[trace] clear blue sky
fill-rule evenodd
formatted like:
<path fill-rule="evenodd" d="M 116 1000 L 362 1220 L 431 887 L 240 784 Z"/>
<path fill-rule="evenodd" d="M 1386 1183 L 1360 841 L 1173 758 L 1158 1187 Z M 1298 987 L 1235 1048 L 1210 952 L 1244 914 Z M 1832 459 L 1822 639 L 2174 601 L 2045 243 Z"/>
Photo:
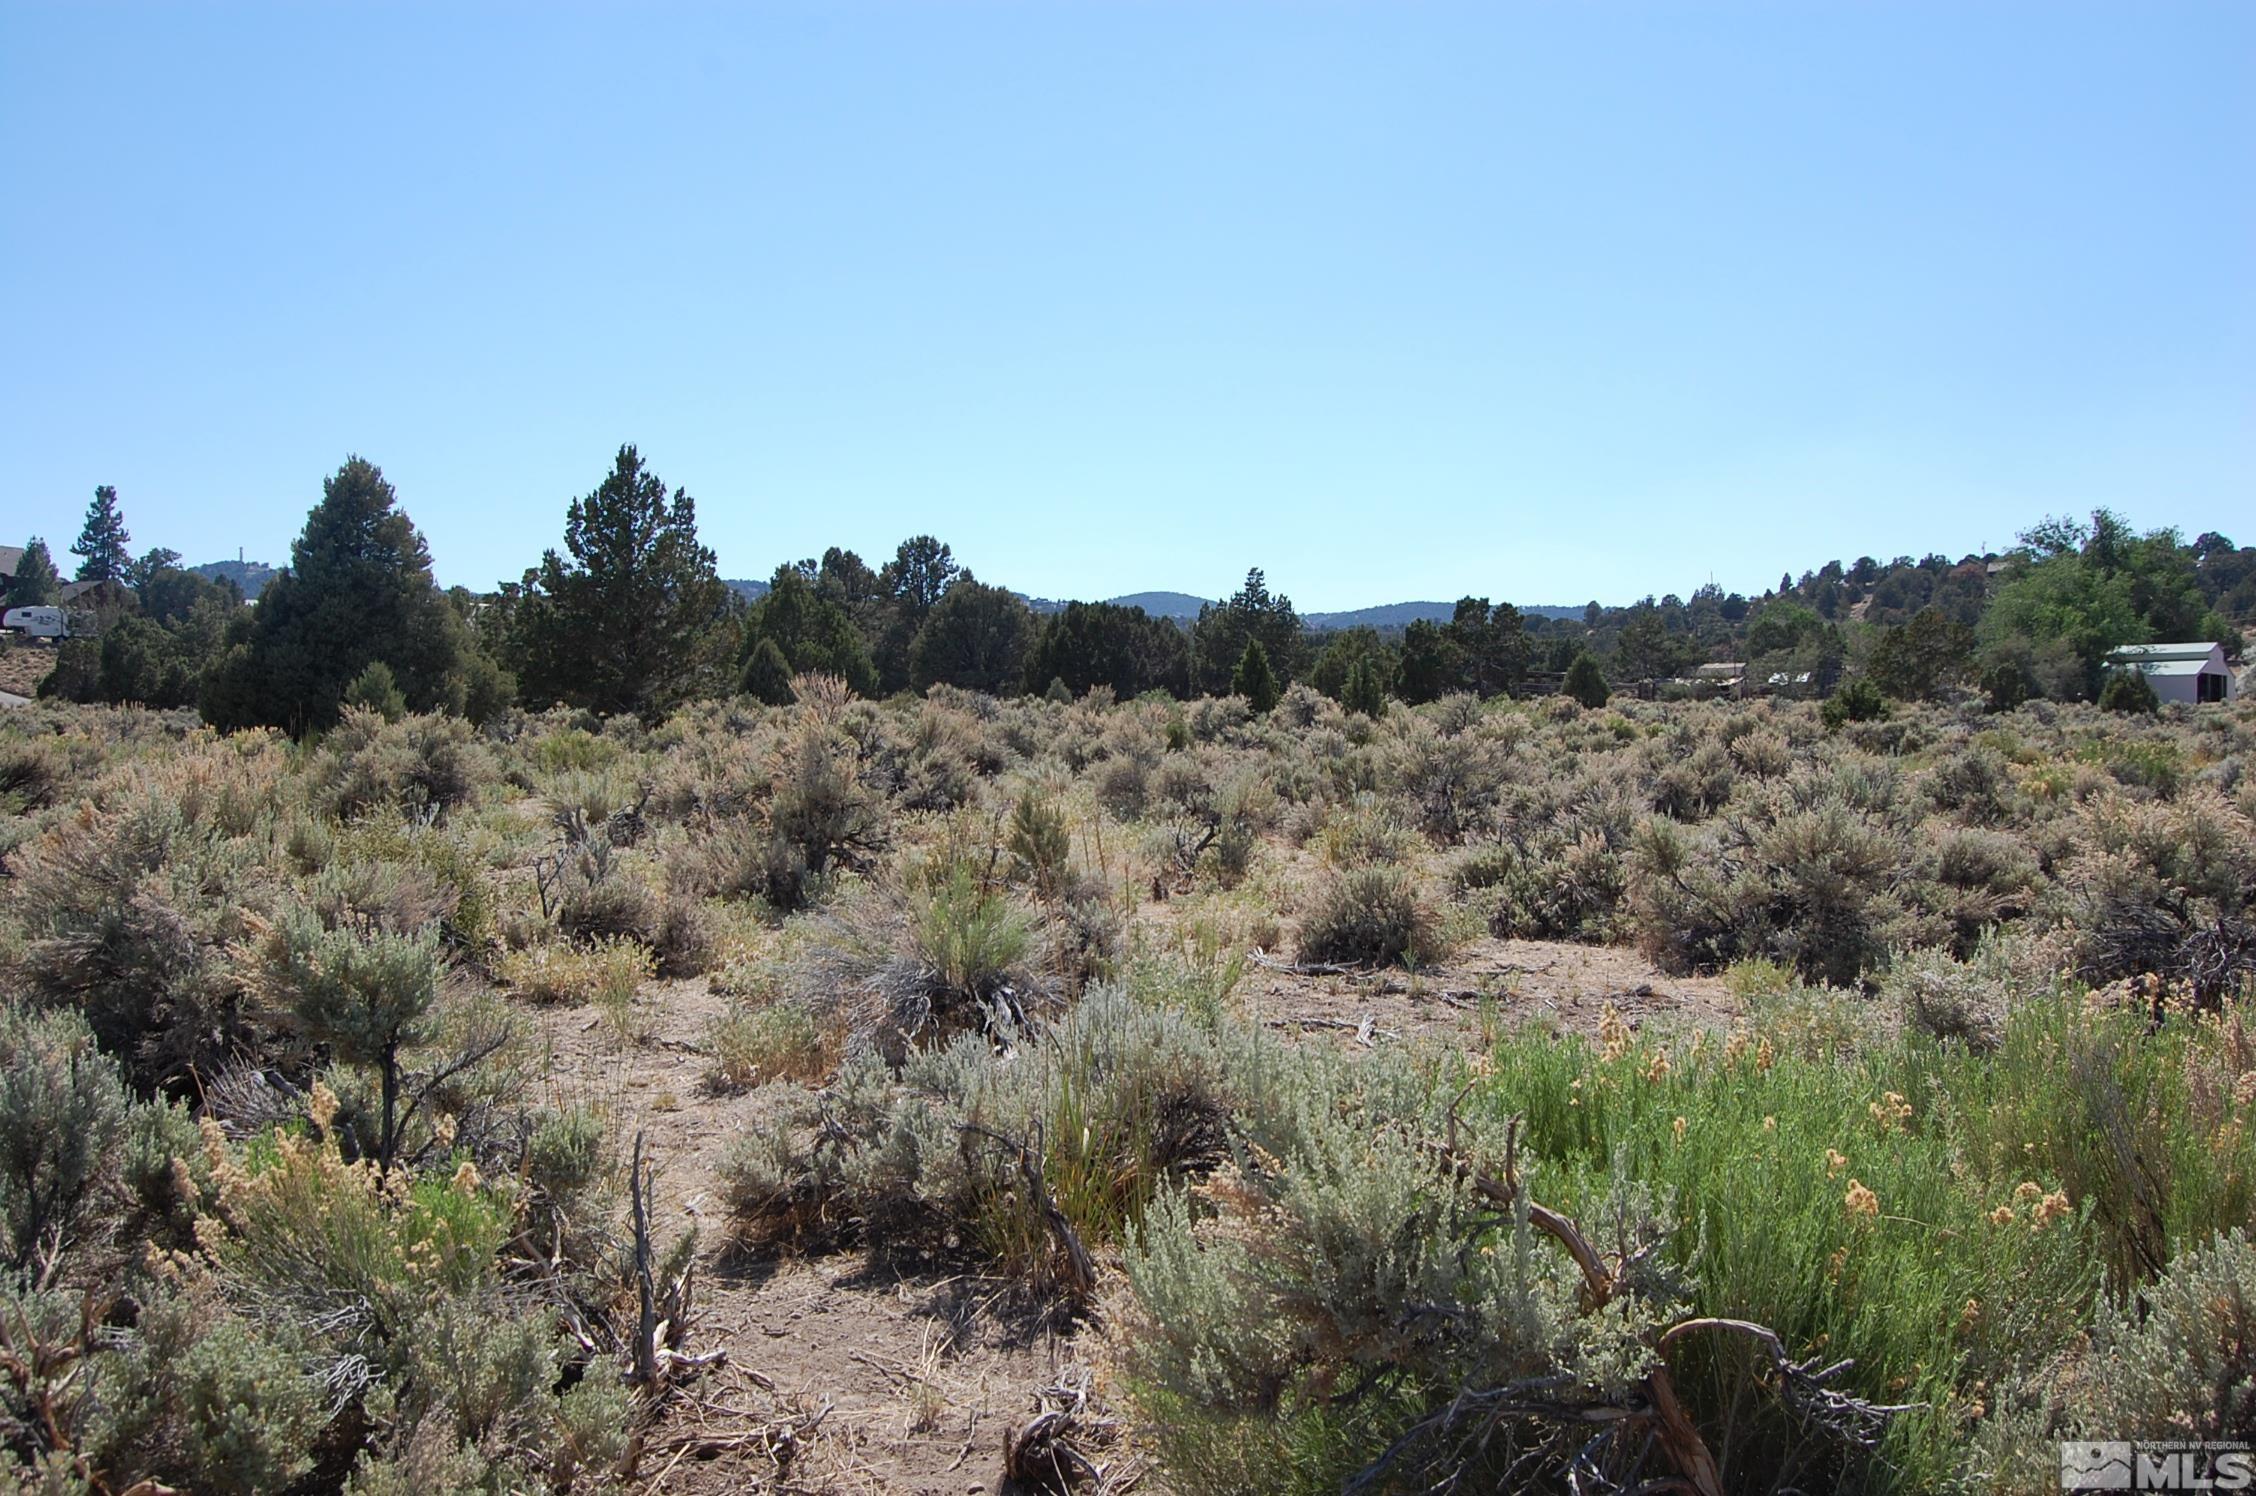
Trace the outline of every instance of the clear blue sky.
<path fill-rule="evenodd" d="M 1996 547 L 2041 514 L 2116 505 L 2136 523 L 2256 532 L 2256 4 L 1803 0 L 1775 4 L 857 3 L 685 6 L 0 3 L 0 538 L 70 541 L 95 483 L 117 483 L 137 545 L 282 561 L 323 476 L 354 451 L 383 465 L 450 581 L 486 587 L 531 565 L 625 439 L 692 495 L 728 576 L 845 543 L 876 564 L 908 533 L 936 532 L 984 577 L 1036 593 L 1093 597 L 1152 587 L 1221 594 L 1257 562 L 1306 610 L 1474 592 L 1538 603 L 1765 584 L 1831 557 Z"/>

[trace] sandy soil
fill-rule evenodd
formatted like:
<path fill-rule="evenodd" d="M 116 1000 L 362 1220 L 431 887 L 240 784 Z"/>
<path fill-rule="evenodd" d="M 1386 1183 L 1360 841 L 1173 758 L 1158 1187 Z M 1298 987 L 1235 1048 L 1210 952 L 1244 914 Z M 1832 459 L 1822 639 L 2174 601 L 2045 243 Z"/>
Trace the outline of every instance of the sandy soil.
<path fill-rule="evenodd" d="M 696 1225 L 702 1245 L 691 1353 L 726 1351 L 726 1362 L 683 1386 L 646 1437 L 640 1471 L 649 1492 L 881 1492 L 923 1496 L 1000 1492 L 1004 1436 L 1032 1413 L 1036 1391 L 1088 1375 L 1094 1411 L 1108 1407 L 1102 1326 L 1031 1321 L 1002 1284 L 940 1263 L 884 1261 L 860 1250 L 811 1255 L 741 1245 L 726 1219 L 718 1166 L 731 1138 L 763 1123 L 755 1099 L 710 1088 L 706 1030 L 726 1003 L 703 980 L 652 984 L 641 999 L 642 1036 L 626 1040 L 591 1007 L 531 1011 L 551 1050 L 552 1100 L 600 1106 L 624 1140 L 640 1131 L 663 1166 L 656 1188 L 659 1234 Z M 1310 974 L 1255 966 L 1236 992 L 1248 1016 L 1300 1041 L 1363 1049 L 1398 1043 L 1477 1043 L 1483 1021 L 1536 1022 L 1589 1033 L 1609 1002 L 1632 1023 L 1726 1024 L 1735 1007 L 1720 981 L 1662 977 L 1631 952 L 1540 942 L 1483 940 L 1412 979 L 1402 973 Z M 1100 1452 L 1115 1477 L 1141 1473 L 1138 1491 L 1160 1489 L 1123 1438 Z"/>

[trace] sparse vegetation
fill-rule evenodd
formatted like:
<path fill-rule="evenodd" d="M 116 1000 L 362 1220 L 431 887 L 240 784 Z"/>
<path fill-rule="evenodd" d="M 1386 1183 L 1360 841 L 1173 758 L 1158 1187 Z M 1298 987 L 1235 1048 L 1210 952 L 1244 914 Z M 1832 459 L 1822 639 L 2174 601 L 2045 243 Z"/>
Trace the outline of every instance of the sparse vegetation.
<path fill-rule="evenodd" d="M 1369 638 L 1235 697 L 1117 699 L 1103 618 L 1037 629 L 1059 689 L 998 699 L 951 685 L 872 702 L 837 675 L 776 676 L 862 610 L 893 632 L 865 667 L 1001 681 L 988 646 L 1017 632 L 996 595 L 948 606 L 944 556 L 927 547 L 879 583 L 831 557 L 763 618 L 754 694 L 645 714 L 424 712 L 382 661 L 355 672 L 325 732 L 215 734 L 182 714 L 46 702 L 0 719 L 1 866 L 21 891 L 3 918 L 0 1451 L 61 1488 L 596 1490 L 619 1475 L 691 1357 L 694 1244 L 653 1239 L 649 1178 L 617 1116 L 539 1083 L 559 1041 L 639 1078 L 646 1111 L 721 1115 L 707 1187 L 725 1198 L 733 1253 L 866 1252 L 893 1271 L 967 1274 L 1064 1333 L 1119 1335 L 1115 1394 L 1178 1492 L 1498 1485 L 1630 1489 L 2018 1490 L 2051 1439 L 2246 1423 L 2242 1329 L 2200 1307 L 2244 1295 L 2255 1188 L 2256 724 L 2246 707 L 2121 713 L 2101 703 L 1934 701 L 1971 673 L 1897 649 L 1898 701 L 1855 679 L 1828 702 L 1652 700 L 1601 689 L 1500 695 L 1542 660 L 1517 614 L 1464 608 L 1405 678 Z M 1564 946 L 1600 948 L 1645 976 L 1569 1010 L 1519 992 Z M 1232 612 L 1232 653 L 1185 658 L 1253 685 L 1287 608 L 1253 578 Z M 1682 976 L 1737 994 L 1716 1012 L 1672 1012 L 1659 987 Z M 1448 1044 L 1391 1026 L 1436 1010 L 1465 1018 Z M 910 1403 L 945 1421 L 927 1355 Z"/>

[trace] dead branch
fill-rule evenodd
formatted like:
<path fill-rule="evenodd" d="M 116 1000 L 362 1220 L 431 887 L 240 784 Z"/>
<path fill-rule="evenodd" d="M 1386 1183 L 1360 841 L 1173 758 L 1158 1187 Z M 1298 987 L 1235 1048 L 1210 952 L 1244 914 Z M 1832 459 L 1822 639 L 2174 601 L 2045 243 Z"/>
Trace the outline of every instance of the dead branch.
<path fill-rule="evenodd" d="M 654 1185 L 654 1170 L 644 1161 L 645 1134 L 638 1129 L 633 1144 L 629 1179 L 633 1229 L 633 1259 L 638 1291 L 639 1314 L 633 1349 L 633 1381 L 647 1389 L 655 1389 L 658 1382 L 658 1323 L 649 1219 L 650 1200 Z"/>
<path fill-rule="evenodd" d="M 1349 976 L 1362 974 L 1357 967 L 1336 963 L 1290 963 L 1275 958 L 1258 947 L 1248 953 L 1248 962 L 1262 969 L 1286 975 L 1303 976 Z"/>
<path fill-rule="evenodd" d="M 1880 1405 L 1839 1391 L 1825 1384 L 1856 1365 L 1852 1358 L 1821 1365 L 1818 1356 L 1795 1362 L 1788 1354 L 1781 1337 L 1765 1325 L 1733 1318 L 1707 1317 L 1679 1321 L 1657 1336 L 1654 1350 L 1661 1355 L 1688 1336 L 1703 1332 L 1730 1333 L 1754 1340 L 1770 1358 L 1781 1399 L 1795 1414 L 1863 1448 L 1875 1447 L 1889 1419 L 1899 1414 L 1917 1410 L 1925 1404 Z"/>
<path fill-rule="evenodd" d="M 1695 1496 L 1724 1496 L 1721 1468 L 1677 1395 L 1667 1361 L 1668 1351 L 1699 1333 L 1733 1334 L 1754 1341 L 1770 1360 L 1780 1398 L 1794 1415 L 1865 1449 L 1875 1447 L 1890 1418 L 1922 1405 L 1878 1405 L 1827 1385 L 1855 1363 L 1793 1360 L 1775 1330 L 1751 1321 L 1706 1316 L 1677 1322 L 1652 1337 L 1653 1365 L 1627 1397 L 1611 1404 L 1576 1401 L 1574 1388 L 1564 1376 L 1528 1379 L 1493 1388 L 1463 1391 L 1445 1408 L 1414 1425 L 1351 1482 L 1350 1490 L 1370 1489 L 1411 1447 L 1471 1426 L 1491 1430 L 1504 1420 L 1539 1419 L 1558 1424 L 1600 1424 L 1600 1430 L 1575 1459 L 1572 1485 L 1581 1491 L 1585 1477 L 1611 1490 L 1598 1461 L 1626 1433 L 1639 1430 L 1675 1475 L 1636 1486 L 1638 1492 L 1683 1491 Z M 1445 1169 L 1503 1212 L 1518 1213 L 1561 1245 L 1583 1274 L 1583 1309 L 1592 1312 L 1608 1303 L 1642 1252 L 1610 1266 L 1574 1220 L 1525 1197 L 1516 1165 L 1521 1118 L 1508 1122 L 1501 1175 L 1485 1171 L 1461 1143 L 1458 1108 L 1471 1089 L 1470 1082 L 1448 1109 L 1446 1138 L 1436 1148 Z"/>
<path fill-rule="evenodd" d="M 976 1123 L 956 1123 L 959 1134 L 984 1138 L 1011 1150 L 1029 1202 L 1039 1213 L 1066 1265 L 1066 1286 L 1076 1299 L 1086 1302 L 1097 1286 L 1094 1262 L 1079 1236 L 1049 1190 L 1042 1170 L 1043 1134 L 1041 1122 L 1035 1123 L 1031 1142 L 1021 1141 Z"/>
<path fill-rule="evenodd" d="M 1283 1029 L 1288 1028 L 1338 1030 L 1354 1033 L 1357 1043 L 1366 1048 L 1373 1047 L 1375 1037 L 1398 1041 L 1402 1036 L 1397 1030 L 1376 1028 L 1374 1017 L 1366 1013 L 1358 1022 L 1321 1017 L 1282 1018 L 1265 1020 L 1266 1026 Z"/>
<path fill-rule="evenodd" d="M 1091 1482 L 1101 1494 L 1129 1491 L 1141 1474 L 1139 1468 L 1100 1464 L 1075 1443 L 1108 1443 L 1117 1435 L 1118 1421 L 1091 1409 L 1092 1373 L 1084 1368 L 1070 1371 L 1033 1394 L 1033 1417 L 1005 1429 L 1004 1438 L 1004 1477 L 1006 1486 L 1020 1486 L 1033 1490 L 1060 1492 Z"/>

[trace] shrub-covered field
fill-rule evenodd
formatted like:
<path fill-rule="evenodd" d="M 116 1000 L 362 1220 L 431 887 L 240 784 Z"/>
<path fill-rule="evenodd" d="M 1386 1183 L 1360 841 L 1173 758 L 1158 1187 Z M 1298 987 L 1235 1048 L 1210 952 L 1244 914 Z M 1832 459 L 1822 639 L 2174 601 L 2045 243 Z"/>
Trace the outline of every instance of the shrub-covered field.
<path fill-rule="evenodd" d="M 1444 700 L 1367 717 L 1296 685 L 1265 715 L 1242 699 L 996 699 L 945 688 L 877 704 L 804 676 L 790 706 L 705 703 L 661 721 L 502 713 L 487 724 L 353 708 L 325 736 L 215 735 L 186 713 L 41 705 L 0 716 L 0 966 L 0 1461 L 35 1490 L 598 1490 L 656 1480 L 688 1451 L 721 1482 L 819 1490 L 820 1418 L 738 1441 L 704 1432 L 719 1343 L 698 1296 L 715 1273 L 807 1259 L 929 1264 L 989 1286 L 986 1313 L 1046 1326 L 1100 1365 L 1093 1398 L 1016 1427 L 1003 1469 L 1022 1482 L 1206 1492 L 1356 1490 L 2056 1490 L 2059 1438 L 2256 1438 L 2256 1041 L 2256 712 L 1910 708 L 1878 721 L 1792 704 Z M 668 1023 L 691 1003 L 699 1087 L 671 1109 L 728 1118 L 701 1238 L 645 1182 L 672 1162 L 616 1099 L 557 1082 L 558 1036 L 598 1045 L 623 1076 L 680 1054 Z M 1615 947 L 1662 978 L 1721 978 L 1723 1014 L 1631 1002 L 1567 1023 L 1509 975 L 1451 985 L 1460 953 L 1532 940 Z M 1468 1017 L 1454 1039 L 1276 1020 L 1248 1003 L 1249 977 L 1359 985 Z M 726 1343 L 735 1366 L 760 1372 L 757 1337 Z"/>

